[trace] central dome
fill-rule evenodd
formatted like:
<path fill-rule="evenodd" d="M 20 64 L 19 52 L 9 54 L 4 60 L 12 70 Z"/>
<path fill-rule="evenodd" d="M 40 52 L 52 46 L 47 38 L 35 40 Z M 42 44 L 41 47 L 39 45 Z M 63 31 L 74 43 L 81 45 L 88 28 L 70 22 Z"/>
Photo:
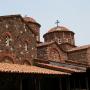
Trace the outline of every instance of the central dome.
<path fill-rule="evenodd" d="M 62 44 L 68 43 L 68 44 L 72 45 L 76 44 L 74 42 L 74 32 L 71 31 L 67 28 L 63 26 L 58 26 L 51 28 L 48 32 L 43 35 L 44 40 L 45 42 L 49 42 L 54 41 L 58 43 L 59 45 Z"/>
<path fill-rule="evenodd" d="M 61 31 L 70 31 L 70 30 L 63 26 L 56 26 L 58 27 L 51 28 L 48 32 L 48 33 L 52 32 Z"/>

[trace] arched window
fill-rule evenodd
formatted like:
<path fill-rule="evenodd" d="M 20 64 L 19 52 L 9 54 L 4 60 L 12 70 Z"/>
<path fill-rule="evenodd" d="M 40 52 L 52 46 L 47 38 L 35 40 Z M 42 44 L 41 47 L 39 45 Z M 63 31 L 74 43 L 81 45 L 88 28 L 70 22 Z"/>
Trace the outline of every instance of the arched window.
<path fill-rule="evenodd" d="M 6 36 L 6 40 L 5 41 L 7 47 L 8 45 L 9 47 L 10 43 L 11 40 L 9 36 Z"/>
<path fill-rule="evenodd" d="M 50 55 L 49 53 L 50 59 L 50 60 L 55 61 L 60 61 L 60 57 L 59 53 L 57 49 L 54 48 L 50 50 Z"/>
<path fill-rule="evenodd" d="M 25 41 L 25 46 L 24 44 L 25 51 L 28 51 L 28 43 L 29 42 Z"/>
<path fill-rule="evenodd" d="M 11 34 L 12 33 L 6 32 L 5 35 L 5 44 L 6 46 L 10 46 L 10 42 L 12 41 Z"/>
<path fill-rule="evenodd" d="M 62 40 L 59 38 L 58 40 L 58 44 L 61 44 Z"/>

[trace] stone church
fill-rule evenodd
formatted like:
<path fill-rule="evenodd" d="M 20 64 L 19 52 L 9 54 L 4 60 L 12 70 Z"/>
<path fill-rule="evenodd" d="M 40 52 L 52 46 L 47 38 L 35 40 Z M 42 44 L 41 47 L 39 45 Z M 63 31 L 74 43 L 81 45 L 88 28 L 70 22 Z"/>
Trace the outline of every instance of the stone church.
<path fill-rule="evenodd" d="M 30 17 L 23 17 L 20 15 L 8 15 L 6 16 L 0 16 L 0 90 L 49 90 L 89 90 L 90 88 L 89 81 L 90 83 L 90 45 L 81 46 L 79 47 L 75 45 L 75 39 L 74 37 L 75 33 L 67 28 L 66 26 L 59 26 L 57 22 L 57 26 L 52 28 L 48 30 L 48 32 L 43 35 L 44 41 L 45 42 L 40 42 L 40 28 L 41 26 L 37 21 Z"/>

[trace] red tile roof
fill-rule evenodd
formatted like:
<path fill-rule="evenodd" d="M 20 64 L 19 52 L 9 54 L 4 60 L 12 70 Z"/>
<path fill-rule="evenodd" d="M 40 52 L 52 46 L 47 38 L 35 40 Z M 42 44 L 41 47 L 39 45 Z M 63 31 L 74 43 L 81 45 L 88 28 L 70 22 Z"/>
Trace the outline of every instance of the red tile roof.
<path fill-rule="evenodd" d="M 71 31 L 67 28 L 63 26 L 57 26 L 52 28 L 45 34 L 55 32 L 70 32 L 75 33 Z"/>
<path fill-rule="evenodd" d="M 61 72 L 59 71 L 51 70 L 43 68 L 42 68 L 35 66 L 29 66 L 25 65 L 13 64 L 4 63 L 0 63 L 0 72 L 4 72 L 15 73 L 26 73 L 30 74 L 28 73 L 39 74 L 45 74 L 58 75 L 70 75 L 67 73 Z"/>
<path fill-rule="evenodd" d="M 42 67 L 55 70 L 64 72 L 68 73 L 81 72 L 86 72 L 86 70 L 82 70 L 74 69 L 68 67 L 58 66 L 49 64 L 41 63 L 36 63 L 36 65 Z"/>
<path fill-rule="evenodd" d="M 60 31 L 68 31 L 70 30 L 63 26 L 57 26 L 55 27 L 50 29 L 48 32 Z"/>
<path fill-rule="evenodd" d="M 50 45 L 56 42 L 54 41 L 50 41 L 52 42 L 46 42 L 38 44 L 37 43 L 37 47 L 46 46 Z"/>

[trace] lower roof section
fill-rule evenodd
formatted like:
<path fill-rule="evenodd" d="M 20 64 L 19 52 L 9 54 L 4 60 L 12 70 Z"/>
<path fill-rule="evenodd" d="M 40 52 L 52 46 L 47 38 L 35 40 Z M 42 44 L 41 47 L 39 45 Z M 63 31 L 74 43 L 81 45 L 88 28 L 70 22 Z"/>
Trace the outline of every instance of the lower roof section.
<path fill-rule="evenodd" d="M 71 75 L 68 73 L 66 73 L 59 71 L 52 70 L 48 69 L 35 66 L 23 65 L 15 64 L 1 63 L 0 64 L 0 72 L 9 73 L 21 73 L 34 74 L 41 74 L 54 75 Z"/>
<path fill-rule="evenodd" d="M 72 68 L 65 66 L 60 66 L 49 64 L 36 62 L 35 65 L 41 67 L 49 69 L 63 72 L 68 73 L 72 73 L 70 74 L 75 73 L 86 72 L 86 69 L 78 69 Z"/>

